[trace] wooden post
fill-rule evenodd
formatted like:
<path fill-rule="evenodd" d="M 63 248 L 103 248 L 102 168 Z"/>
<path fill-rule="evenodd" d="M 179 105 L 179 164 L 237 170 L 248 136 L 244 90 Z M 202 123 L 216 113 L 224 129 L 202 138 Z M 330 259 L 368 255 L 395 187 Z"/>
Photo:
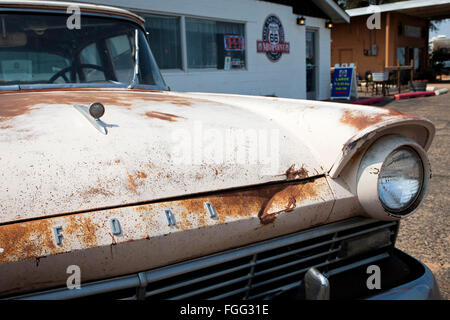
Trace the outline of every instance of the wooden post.
<path fill-rule="evenodd" d="M 397 71 L 397 80 L 398 92 L 401 93 L 401 88 L 400 75 L 401 73 L 399 68 Z M 397 62 L 397 66 L 400 66 L 400 61 L 398 58 Z"/>
<path fill-rule="evenodd" d="M 391 16 L 389 11 L 386 14 L 386 18 L 385 37 L 385 67 L 389 66 L 391 62 L 393 63 L 395 62 L 391 60 L 391 54 L 390 52 L 395 46 L 391 44 L 392 39 L 390 29 Z"/>

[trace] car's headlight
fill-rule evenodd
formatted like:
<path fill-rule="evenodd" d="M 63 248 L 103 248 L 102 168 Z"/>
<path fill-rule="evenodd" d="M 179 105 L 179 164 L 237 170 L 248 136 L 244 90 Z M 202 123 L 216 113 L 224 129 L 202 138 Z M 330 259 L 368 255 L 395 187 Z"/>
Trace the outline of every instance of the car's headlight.
<path fill-rule="evenodd" d="M 421 146 L 411 139 L 402 136 L 388 135 L 379 139 L 371 145 L 362 157 L 358 171 L 357 186 L 358 199 L 362 206 L 369 215 L 377 219 L 388 220 L 403 218 L 413 213 L 424 199 L 431 174 L 430 166 L 426 153 Z"/>
<path fill-rule="evenodd" d="M 408 209 L 417 199 L 423 187 L 423 172 L 424 170 L 422 161 L 416 151 L 410 147 L 400 147 L 389 154 L 381 168 L 378 179 L 378 194 L 383 206 L 389 211 L 395 213 L 401 213 Z"/>

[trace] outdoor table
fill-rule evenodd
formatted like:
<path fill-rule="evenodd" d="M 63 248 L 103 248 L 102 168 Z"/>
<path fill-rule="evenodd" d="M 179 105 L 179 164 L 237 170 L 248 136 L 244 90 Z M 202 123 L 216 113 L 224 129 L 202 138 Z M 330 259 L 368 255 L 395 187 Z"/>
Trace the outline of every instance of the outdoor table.
<path fill-rule="evenodd" d="M 378 84 L 381 84 L 381 91 L 383 96 L 386 96 L 387 94 L 387 90 L 386 85 L 388 80 L 374 80 L 372 81 L 375 87 L 375 91 L 377 95 L 378 93 Z"/>

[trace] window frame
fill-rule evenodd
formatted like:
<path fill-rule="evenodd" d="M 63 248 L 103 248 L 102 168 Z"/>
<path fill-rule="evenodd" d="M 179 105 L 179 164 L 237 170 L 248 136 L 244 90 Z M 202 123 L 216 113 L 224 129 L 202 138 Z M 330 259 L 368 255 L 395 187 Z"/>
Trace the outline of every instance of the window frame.
<path fill-rule="evenodd" d="M 247 26 L 248 28 L 247 21 L 234 20 L 200 16 L 182 14 L 161 12 L 142 9 L 127 9 L 144 18 L 143 15 L 149 15 L 174 18 L 177 18 L 179 22 L 179 30 L 180 28 L 179 36 L 181 60 L 181 68 L 167 68 L 169 69 L 159 68 L 162 73 L 169 74 L 190 73 L 213 72 L 243 72 L 248 71 L 248 65 Z M 240 68 L 230 68 L 229 70 L 207 67 L 209 68 L 189 68 L 188 64 L 187 41 L 186 24 L 186 19 L 194 19 L 208 21 L 230 23 L 240 24 L 243 25 L 243 35 L 245 40 L 244 59 L 244 67 Z M 151 40 L 151 35 L 146 28 L 147 37 Z"/>

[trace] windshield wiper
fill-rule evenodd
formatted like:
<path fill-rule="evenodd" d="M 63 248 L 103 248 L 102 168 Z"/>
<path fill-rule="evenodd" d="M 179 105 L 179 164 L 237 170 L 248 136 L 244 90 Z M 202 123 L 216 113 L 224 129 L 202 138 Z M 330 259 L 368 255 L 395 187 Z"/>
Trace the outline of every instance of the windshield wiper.
<path fill-rule="evenodd" d="M 136 29 L 135 32 L 135 51 L 134 58 L 135 62 L 133 79 L 129 86 L 128 85 L 128 89 L 130 89 L 134 88 L 137 84 L 137 78 L 139 70 L 139 53 L 138 34 L 138 29 Z"/>

